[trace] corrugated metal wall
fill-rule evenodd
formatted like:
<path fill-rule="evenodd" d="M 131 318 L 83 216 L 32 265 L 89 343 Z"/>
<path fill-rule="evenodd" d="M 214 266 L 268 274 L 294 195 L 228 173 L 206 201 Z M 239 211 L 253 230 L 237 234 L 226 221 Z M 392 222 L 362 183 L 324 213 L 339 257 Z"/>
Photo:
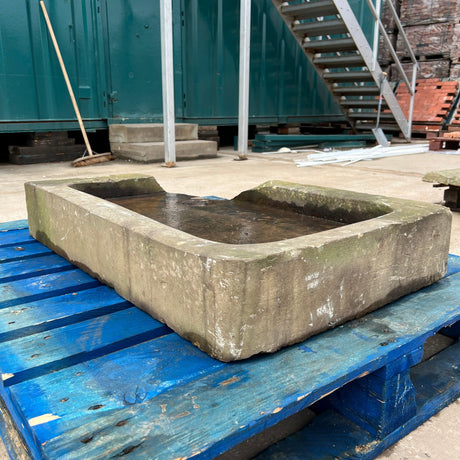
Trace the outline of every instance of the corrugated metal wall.
<path fill-rule="evenodd" d="M 99 127 L 109 123 L 131 121 L 162 121 L 159 0 L 46 0 L 47 7 L 82 113 L 89 127 Z M 178 120 L 217 124 L 234 124 L 237 118 L 238 70 L 239 0 L 174 0 L 174 15 L 176 114 Z M 37 0 L 0 0 L 0 131 L 64 129 L 77 124 L 67 123 L 75 118 L 54 51 Z M 277 13 L 270 0 L 252 0 L 252 29 L 250 118 L 252 123 L 338 119 L 340 112 Z M 352 0 L 352 4 L 366 30 L 373 30 L 364 6 L 365 0 Z"/>

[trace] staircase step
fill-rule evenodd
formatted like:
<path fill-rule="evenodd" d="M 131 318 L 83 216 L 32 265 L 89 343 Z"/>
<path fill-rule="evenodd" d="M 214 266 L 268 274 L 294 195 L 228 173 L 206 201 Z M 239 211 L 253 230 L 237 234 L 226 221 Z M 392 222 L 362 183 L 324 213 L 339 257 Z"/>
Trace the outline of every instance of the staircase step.
<path fill-rule="evenodd" d="M 379 95 L 380 91 L 377 86 L 337 86 L 333 88 L 333 93 L 337 95 L 349 96 L 360 96 Z"/>
<path fill-rule="evenodd" d="M 296 19 L 306 19 L 320 17 L 325 16 L 329 16 L 337 14 L 337 9 L 334 4 L 331 0 L 319 0 L 319 1 L 291 4 L 281 6 L 281 12 L 286 15 L 293 17 Z"/>
<path fill-rule="evenodd" d="M 113 154 L 120 158 L 128 159 L 144 163 L 159 162 L 164 161 L 164 142 L 135 142 L 131 143 L 123 142 L 111 142 L 111 150 Z M 194 140 L 188 140 L 186 141 L 178 141 L 175 143 L 176 149 L 176 158 L 179 160 L 187 160 L 201 158 L 208 158 L 217 156 L 217 143 L 212 141 Z"/>
<path fill-rule="evenodd" d="M 353 55 L 324 57 L 323 56 L 314 58 L 313 62 L 317 67 L 330 68 L 360 67 L 364 67 L 364 62 L 361 55 L 357 54 Z"/>
<path fill-rule="evenodd" d="M 342 39 L 314 40 L 304 42 L 302 46 L 306 51 L 313 52 L 329 52 L 354 51 L 356 50 L 356 45 L 352 38 L 344 38 Z"/>
<path fill-rule="evenodd" d="M 376 120 L 377 116 L 377 112 L 370 112 L 372 111 L 367 112 L 363 111 L 364 112 L 349 112 L 348 116 L 350 119 L 359 120 Z M 386 113 L 381 113 L 380 118 L 382 120 L 388 121 L 389 120 L 394 120 L 394 117 L 392 113 L 384 112 Z"/>
<path fill-rule="evenodd" d="M 376 128 L 376 126 L 375 121 L 372 123 L 363 123 L 357 122 L 354 126 L 355 129 L 359 131 L 367 131 Z M 379 127 L 380 128 L 386 132 L 391 132 L 400 131 L 400 130 L 399 126 L 395 123 L 381 123 L 380 122 Z"/>
<path fill-rule="evenodd" d="M 347 99 L 349 100 L 344 100 L 340 101 L 340 105 L 347 108 L 373 108 L 377 109 L 379 104 L 379 100 L 377 99 L 370 100 L 352 99 Z M 382 108 L 387 108 L 387 104 L 383 99 L 382 102 Z"/>
<path fill-rule="evenodd" d="M 333 82 L 365 82 L 374 81 L 372 75 L 369 71 L 346 71 L 344 72 L 324 72 L 322 76 L 325 80 Z"/>
<path fill-rule="evenodd" d="M 159 123 L 138 123 L 134 124 L 113 124 L 109 126 L 109 139 L 111 143 L 119 143 L 126 142 L 130 143 L 149 142 L 162 142 L 164 139 L 163 133 L 164 125 Z M 175 126 L 175 130 L 176 140 L 194 140 L 198 139 L 198 124 L 177 123 Z"/>
<path fill-rule="evenodd" d="M 330 35 L 339 34 L 344 34 L 348 32 L 346 27 L 342 20 L 336 19 L 338 20 L 323 21 L 307 22 L 295 24 L 292 27 L 293 32 L 297 34 L 304 34 L 309 37 Z"/>

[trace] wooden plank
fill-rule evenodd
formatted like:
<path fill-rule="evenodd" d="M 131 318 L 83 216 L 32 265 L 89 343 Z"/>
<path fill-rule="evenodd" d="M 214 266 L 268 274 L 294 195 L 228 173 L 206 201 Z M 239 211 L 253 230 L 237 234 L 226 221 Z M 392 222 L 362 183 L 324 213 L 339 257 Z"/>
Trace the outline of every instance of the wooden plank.
<path fill-rule="evenodd" d="M 35 258 L 10 261 L 0 264 L 0 283 L 4 283 L 28 278 L 41 275 L 62 272 L 68 270 L 75 269 L 74 265 L 63 258 L 55 254 L 46 254 Z"/>
<path fill-rule="evenodd" d="M 0 342 L 6 341 L 74 323 L 113 312 L 128 308 L 131 304 L 120 297 L 114 290 L 104 286 L 99 286 L 93 288 L 57 296 L 44 300 L 22 304 L 7 308 L 0 309 Z"/>
<path fill-rule="evenodd" d="M 376 438 L 368 432 L 343 416 L 332 410 L 328 410 L 320 414 L 309 426 L 271 447 L 258 456 L 256 460 L 317 460 L 327 458 L 352 458 L 366 460 L 373 459 L 387 448 L 419 426 L 457 398 L 460 393 L 460 344 L 457 343 L 426 361 L 412 368 L 411 377 L 415 389 L 417 405 L 417 414 L 407 422 L 383 438 Z"/>
<path fill-rule="evenodd" d="M 452 255 L 449 255 L 448 264 L 447 268 L 446 277 L 456 273 L 460 272 L 460 256 L 454 255 L 450 254 Z"/>
<path fill-rule="evenodd" d="M 33 277 L 23 280 L 13 281 L 7 284 L 0 285 L 0 309 L 38 300 L 52 297 L 72 292 L 76 292 L 101 285 L 98 281 L 78 269 L 74 269 L 63 273 L 58 273 Z"/>
<path fill-rule="evenodd" d="M 28 228 L 28 222 L 25 218 L 24 220 L 19 220 L 1 223 L 0 224 L 0 232 L 4 232 L 10 230 L 14 230 Z"/>
<path fill-rule="evenodd" d="M 222 368 L 225 364 L 215 360 L 175 334 L 170 334 L 79 364 L 9 387 L 11 397 L 21 409 L 26 419 L 33 420 L 44 414 L 52 414 L 58 418 L 34 427 L 34 434 L 41 444 L 57 436 L 91 421 L 95 423 L 106 414 L 136 406 L 160 394 Z M 182 395 L 194 406 L 195 395 Z M 161 410 L 169 410 L 166 406 Z"/>
<path fill-rule="evenodd" d="M 59 328 L 0 343 L 1 367 L 2 374 L 8 376 L 3 378 L 5 386 L 10 386 L 20 382 L 53 372 L 66 367 L 101 356 L 138 343 L 173 332 L 169 328 L 135 307 L 101 316 Z"/>
<path fill-rule="evenodd" d="M 31 243 L 36 241 L 30 236 L 28 228 L 13 230 L 0 230 L 0 247 L 15 246 Z"/>
<path fill-rule="evenodd" d="M 399 358 L 375 372 L 355 380 L 336 391 L 330 398 L 331 403 L 334 409 L 371 433 L 380 437 L 387 435 L 405 423 L 416 414 L 415 391 L 410 378 L 410 368 L 421 360 L 423 353 L 423 346 L 418 348 Z"/>
<path fill-rule="evenodd" d="M 72 458 L 101 458 L 120 455 L 129 451 L 134 458 L 165 458 L 188 457 L 200 453 L 201 458 L 212 458 L 233 446 L 314 402 L 319 398 L 361 375 L 372 372 L 422 345 L 427 337 L 446 324 L 460 320 L 460 300 L 458 294 L 460 274 L 455 274 L 427 288 L 368 315 L 310 339 L 303 344 L 282 350 L 275 354 L 225 366 L 215 372 L 181 386 L 176 386 L 144 403 L 100 415 L 97 420 L 90 421 L 53 438 L 44 445 L 45 453 L 50 456 Z"/>
<path fill-rule="evenodd" d="M 0 247 L 0 264 L 6 262 L 10 262 L 19 260 L 23 260 L 47 254 L 52 254 L 53 252 L 48 248 L 42 244 L 37 242 L 32 242 L 22 246 L 20 244 L 6 247 Z"/>

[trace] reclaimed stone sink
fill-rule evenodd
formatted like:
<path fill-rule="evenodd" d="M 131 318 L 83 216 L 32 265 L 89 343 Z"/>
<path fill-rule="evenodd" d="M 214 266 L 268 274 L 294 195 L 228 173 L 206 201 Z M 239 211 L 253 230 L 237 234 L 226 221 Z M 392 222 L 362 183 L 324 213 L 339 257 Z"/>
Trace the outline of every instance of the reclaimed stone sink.
<path fill-rule="evenodd" d="M 228 203 L 232 206 L 248 206 L 263 209 L 261 219 L 249 217 L 249 223 L 238 232 L 243 238 L 224 242 L 230 231 L 219 227 L 226 214 L 217 203 L 182 195 L 168 197 L 178 206 L 163 215 L 161 222 L 128 208 L 132 199 L 161 196 L 158 202 L 163 202 L 167 194 L 151 176 L 127 175 L 101 178 L 30 182 L 25 185 L 30 229 L 32 236 L 80 267 L 115 288 L 119 294 L 161 321 L 214 357 L 224 361 L 239 360 L 261 352 L 272 352 L 378 308 L 406 294 L 433 283 L 444 275 L 446 269 L 450 234 L 451 212 L 441 206 L 327 188 L 272 181 L 242 193 Z M 251 222 L 259 220 L 270 226 L 270 210 L 287 214 L 289 219 L 299 219 L 299 230 L 292 235 L 279 224 L 282 231 L 260 238 Z M 198 209 L 197 222 L 211 219 L 211 223 L 201 235 L 185 210 L 187 206 Z M 192 221 L 190 232 L 180 230 L 183 220 Z M 319 220 L 319 227 L 311 227 L 301 219 Z M 255 239 L 244 239 L 251 233 Z M 227 221 L 234 221 L 230 213 Z"/>

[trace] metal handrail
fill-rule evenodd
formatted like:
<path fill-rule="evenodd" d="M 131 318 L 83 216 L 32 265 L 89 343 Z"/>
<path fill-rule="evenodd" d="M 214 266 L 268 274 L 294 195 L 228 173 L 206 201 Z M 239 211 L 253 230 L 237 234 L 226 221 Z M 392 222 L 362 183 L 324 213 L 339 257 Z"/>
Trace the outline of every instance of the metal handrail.
<path fill-rule="evenodd" d="M 388 3 L 392 14 L 399 31 L 402 36 L 405 46 L 409 52 L 411 60 L 413 64 L 417 64 L 417 69 L 418 67 L 416 57 L 414 54 L 410 44 L 408 40 L 408 38 L 400 21 L 396 11 L 393 4 L 390 0 L 388 0 L 387 4 Z"/>
<path fill-rule="evenodd" d="M 366 0 L 370 10 L 375 20 L 375 23 L 381 33 L 385 43 L 403 80 L 409 91 L 411 97 L 409 109 L 408 124 L 409 133 L 411 132 L 416 81 L 416 75 L 419 68 L 417 61 L 401 23 L 391 0 L 387 0 L 392 15 L 396 25 L 402 37 L 403 43 L 409 52 L 409 55 L 413 65 L 412 68 L 412 80 L 410 83 L 408 76 L 404 70 L 382 22 L 380 18 L 381 8 L 381 1 L 377 0 L 377 10 L 371 0 Z M 374 37 L 374 45 L 373 49 L 374 55 L 374 62 L 376 62 L 377 50 L 377 35 L 375 32 Z"/>

